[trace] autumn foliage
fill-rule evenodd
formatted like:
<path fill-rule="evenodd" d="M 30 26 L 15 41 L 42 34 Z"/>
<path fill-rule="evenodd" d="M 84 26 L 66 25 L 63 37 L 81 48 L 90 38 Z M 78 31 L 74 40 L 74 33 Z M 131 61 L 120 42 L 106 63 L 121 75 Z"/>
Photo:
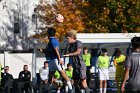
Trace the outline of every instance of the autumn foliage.
<path fill-rule="evenodd" d="M 57 36 L 61 41 L 66 32 L 72 29 L 77 30 L 77 32 L 84 33 L 113 33 L 132 32 L 140 32 L 140 0 L 56 0 L 56 2 L 52 4 L 48 4 L 43 2 L 46 0 L 41 0 L 39 5 L 37 5 L 36 9 L 38 10 L 36 11 L 41 22 L 47 26 L 51 26 L 50 25 L 57 29 Z M 57 23 L 55 20 L 55 15 L 57 14 L 62 14 L 64 17 L 65 18 L 63 23 Z M 43 34 L 41 35 L 38 35 L 38 37 L 43 37 L 42 35 L 44 35 L 45 36 L 44 32 Z"/>

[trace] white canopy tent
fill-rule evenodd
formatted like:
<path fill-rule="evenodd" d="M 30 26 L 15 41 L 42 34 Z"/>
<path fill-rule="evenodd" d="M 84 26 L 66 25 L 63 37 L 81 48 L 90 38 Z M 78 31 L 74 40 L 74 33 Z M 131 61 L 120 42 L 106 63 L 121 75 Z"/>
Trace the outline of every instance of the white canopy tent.
<path fill-rule="evenodd" d="M 77 39 L 83 42 L 84 43 L 129 43 L 130 42 L 132 37 L 136 36 L 140 36 L 140 33 L 78 33 L 77 35 Z"/>

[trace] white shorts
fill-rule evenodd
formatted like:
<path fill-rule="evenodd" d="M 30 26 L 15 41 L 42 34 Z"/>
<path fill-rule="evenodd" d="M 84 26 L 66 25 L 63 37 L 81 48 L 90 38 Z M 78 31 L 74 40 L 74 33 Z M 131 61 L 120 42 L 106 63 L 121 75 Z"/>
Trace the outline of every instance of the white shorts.
<path fill-rule="evenodd" d="M 52 59 L 54 60 L 50 60 L 48 63 L 49 67 L 49 71 L 60 71 L 65 69 L 64 66 L 65 65 L 60 65 L 60 62 L 59 64 L 58 59 Z"/>
<path fill-rule="evenodd" d="M 109 78 L 109 76 L 108 69 L 103 68 L 99 68 L 99 79 L 102 80 L 108 80 Z"/>

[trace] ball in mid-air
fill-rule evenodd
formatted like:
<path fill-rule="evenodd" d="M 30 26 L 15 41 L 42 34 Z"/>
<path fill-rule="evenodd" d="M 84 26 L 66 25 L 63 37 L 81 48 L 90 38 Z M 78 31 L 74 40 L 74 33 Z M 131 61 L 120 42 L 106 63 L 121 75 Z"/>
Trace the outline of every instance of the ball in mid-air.
<path fill-rule="evenodd" d="M 57 14 L 55 18 L 55 19 L 58 23 L 62 23 L 64 20 L 64 19 L 63 15 L 59 14 Z"/>

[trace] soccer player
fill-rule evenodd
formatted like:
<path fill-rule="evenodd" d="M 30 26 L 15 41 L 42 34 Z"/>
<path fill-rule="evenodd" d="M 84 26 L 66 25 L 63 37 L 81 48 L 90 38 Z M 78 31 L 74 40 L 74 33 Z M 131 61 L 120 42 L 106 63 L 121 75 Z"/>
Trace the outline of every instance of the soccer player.
<path fill-rule="evenodd" d="M 115 77 L 117 82 L 117 89 L 118 93 L 121 93 L 121 89 L 120 82 L 122 82 L 124 73 L 124 65 L 125 57 L 122 53 L 121 55 L 121 50 L 120 49 L 116 49 L 115 54 L 114 65 L 116 68 L 116 73 Z"/>
<path fill-rule="evenodd" d="M 82 55 L 82 42 L 78 40 L 76 40 L 76 31 L 72 30 L 70 32 L 69 30 L 66 34 L 66 38 L 70 45 L 68 51 L 69 49 L 69 53 L 63 56 L 69 56 L 70 58 L 71 61 L 72 59 L 73 69 L 73 78 L 74 82 L 75 90 L 76 93 L 80 93 L 78 88 L 79 84 L 78 81 L 79 83 L 79 79 L 82 86 L 85 90 L 86 93 L 90 93 L 90 90 L 87 85 L 86 78 L 87 78 L 86 73 L 86 66 L 83 60 Z"/>
<path fill-rule="evenodd" d="M 45 53 L 47 61 L 48 59 L 49 61 L 48 60 L 49 68 L 49 77 L 48 84 L 49 82 L 51 86 L 52 82 L 52 77 L 54 76 L 55 72 L 55 71 L 59 71 L 61 75 L 65 80 L 66 81 L 68 86 L 69 86 L 70 92 L 71 93 L 73 93 L 74 92 L 72 88 L 72 86 L 70 80 L 66 74 L 65 73 L 64 68 L 63 70 L 62 65 L 64 65 L 64 63 L 60 56 L 59 49 L 59 43 L 57 38 L 55 38 L 55 36 L 56 30 L 53 28 L 48 28 L 47 33 L 49 41 L 48 46 L 47 45 L 46 49 L 44 49 L 38 48 L 39 51 L 43 53 Z M 48 53 L 49 55 L 51 56 L 47 57 Z M 46 52 L 49 51 L 51 52 Z"/>
<path fill-rule="evenodd" d="M 98 57 L 97 65 L 99 72 L 100 88 L 100 93 L 106 93 L 107 84 L 107 80 L 109 79 L 108 71 L 109 65 L 109 57 L 107 55 L 107 49 L 102 49 L 102 55 Z"/>
<path fill-rule="evenodd" d="M 72 65 L 73 64 L 69 63 L 67 65 L 66 71 L 65 69 L 66 75 L 70 78 L 72 85 L 73 83 L 73 78 L 72 80 L 73 70 Z M 68 87 L 69 86 L 65 85 L 65 92 L 68 93 Z"/>
<path fill-rule="evenodd" d="M 140 93 L 140 37 L 133 37 L 131 40 L 132 48 L 133 46 L 133 51 L 130 55 L 126 57 L 125 67 L 125 71 L 124 78 L 121 89 L 123 93 L 125 88 L 125 93 Z M 128 80 L 128 82 L 126 86 L 125 85 L 127 78 Z"/>
<path fill-rule="evenodd" d="M 82 56 L 84 61 L 87 68 L 86 74 L 87 76 L 87 81 L 89 85 L 90 76 L 90 72 L 91 64 L 90 63 L 91 55 L 92 54 L 88 53 L 88 49 L 89 48 L 85 47 L 83 49 L 83 55 Z"/>

